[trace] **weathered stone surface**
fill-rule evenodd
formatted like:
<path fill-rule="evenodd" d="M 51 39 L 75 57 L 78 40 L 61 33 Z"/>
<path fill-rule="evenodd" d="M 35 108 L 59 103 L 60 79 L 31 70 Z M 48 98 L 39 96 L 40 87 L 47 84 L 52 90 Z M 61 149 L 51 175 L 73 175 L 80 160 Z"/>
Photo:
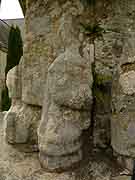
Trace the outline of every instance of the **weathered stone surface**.
<path fill-rule="evenodd" d="M 33 107 L 29 105 L 22 103 L 20 102 L 22 101 L 17 101 L 13 103 L 10 109 L 7 113 L 4 118 L 6 122 L 6 138 L 8 143 L 15 144 L 20 144 L 24 143 L 33 144 L 37 144 L 37 132 L 36 132 L 39 120 L 40 120 L 41 114 L 41 109 L 38 107 Z"/>
<path fill-rule="evenodd" d="M 33 106 L 26 104 L 21 101 L 22 91 L 21 80 L 22 66 L 21 62 L 19 65 L 10 70 L 7 76 L 7 84 L 9 91 L 9 95 L 12 100 L 12 104 L 9 110 L 6 114 L 4 118 L 6 122 L 6 139 L 8 143 L 15 144 L 25 144 L 37 144 L 37 129 L 38 123 L 41 117 L 41 108 L 37 106 Z"/>
<path fill-rule="evenodd" d="M 117 176 L 119 177 L 115 177 L 110 180 L 130 180 L 131 178 L 131 176 Z"/>
<path fill-rule="evenodd" d="M 29 0 L 28 3 L 29 11 L 26 12 L 26 16 L 25 20 L 26 24 L 26 39 L 24 47 L 23 77 L 22 84 L 22 98 L 25 103 L 31 104 L 38 105 L 42 106 L 43 103 L 44 91 L 46 84 L 46 79 L 49 65 L 62 53 L 64 52 L 66 47 L 70 47 L 75 42 L 79 42 L 79 32 L 78 32 L 80 24 L 75 17 L 82 14 L 84 7 L 80 1 L 70 2 L 72 1 L 45 1 L 39 0 L 38 3 L 32 3 Z M 74 3 L 74 7 L 73 6 Z"/>
<path fill-rule="evenodd" d="M 81 146 L 81 135 L 83 130 L 88 128 L 90 124 L 90 116 L 92 101 L 92 85 L 93 81 L 91 64 L 93 63 L 94 50 L 93 45 L 90 44 L 89 38 L 84 35 L 81 31 L 81 22 L 83 22 L 82 16 L 84 12 L 84 17 L 89 14 L 88 9 L 86 12 L 82 2 L 78 1 L 43 1 L 39 0 L 38 3 L 33 3 L 29 0 L 27 4 L 29 9 L 26 14 L 26 42 L 24 48 L 23 74 L 22 81 L 22 99 L 24 103 L 42 106 L 43 104 L 43 111 L 42 118 L 38 132 L 39 138 L 40 159 L 42 165 L 46 168 L 51 170 L 56 169 L 64 169 L 78 162 L 82 159 Z M 36 27 L 35 24 L 39 24 Z"/>
<path fill-rule="evenodd" d="M 57 28 L 57 23 L 52 24 L 53 19 L 51 18 L 50 14 L 48 14 L 45 7 L 40 5 L 44 2 L 40 1 L 37 3 L 33 3 L 27 12 L 25 21 L 26 23 L 26 40 L 24 46 L 24 56 L 23 67 L 22 88 L 22 100 L 26 103 L 41 106 L 43 102 L 44 92 L 46 82 L 46 78 L 48 69 L 48 65 L 53 61 L 55 56 L 56 56 L 56 52 L 55 51 L 56 47 L 60 45 L 60 41 L 57 36 L 54 37 L 52 30 L 56 32 Z M 58 7 L 58 3 L 54 3 L 57 5 L 51 9 L 53 10 Z M 35 12 L 39 12 L 38 16 L 37 14 L 36 16 Z M 56 12 L 59 16 L 60 12 Z M 40 12 L 38 11 L 39 9 L 40 8 Z M 39 4 L 40 7 L 38 7 Z"/>
<path fill-rule="evenodd" d="M 94 87 L 93 91 L 94 91 L 95 104 L 93 108 L 94 113 L 93 111 L 94 126 L 93 135 L 94 145 L 101 148 L 105 148 L 109 145 L 111 140 L 110 129 L 111 106 L 111 93 L 112 79 L 113 73 L 115 70 L 116 58 L 115 54 L 119 54 L 120 57 L 120 52 L 116 47 L 116 51 L 114 53 L 115 41 L 118 37 L 119 40 L 120 33 L 113 32 L 113 30 L 106 33 L 102 33 L 102 38 L 98 39 L 97 37 L 94 42 L 95 44 L 95 62 L 94 75 L 95 73 L 94 80 Z M 108 15 L 107 14 L 107 18 L 101 20 L 101 27 L 106 31 L 111 28 L 111 23 L 113 19 L 110 12 L 108 17 Z M 99 13 L 98 11 L 98 15 L 102 16 L 103 12 L 107 13 L 107 9 L 112 9 L 109 11 L 114 12 L 113 6 L 111 7 L 112 4 L 107 4 L 105 10 L 103 6 L 102 9 Z M 104 23 L 105 20 L 105 25 Z"/>
<path fill-rule="evenodd" d="M 45 103 L 43 107 L 43 111 L 41 123 L 38 131 L 39 139 L 40 158 L 42 165 L 46 168 L 50 170 L 65 169 L 80 161 L 82 159 L 81 146 L 81 138 L 82 130 L 87 129 L 90 124 L 90 111 L 92 103 L 92 94 L 91 90 L 93 81 L 91 67 L 92 60 L 88 58 L 84 57 L 82 58 L 79 54 L 78 47 L 74 46 L 74 47 L 69 48 L 61 55 L 55 60 L 49 68 L 48 72 L 47 81 L 47 85 Z"/>
<path fill-rule="evenodd" d="M 135 76 L 135 71 L 131 71 L 127 72 L 121 75 L 119 81 L 120 84 L 124 93 L 125 94 L 129 95 L 133 95 L 135 92 L 135 80 L 134 82 Z"/>
<path fill-rule="evenodd" d="M 17 65 L 19 66 L 16 66 L 9 71 L 7 75 L 6 83 L 9 91 L 9 97 L 13 99 L 19 98 L 20 100 L 21 98 L 22 91 L 21 82 L 21 66 Z"/>
<path fill-rule="evenodd" d="M 51 155 L 59 156 L 64 155 L 68 154 L 66 153 L 71 154 L 79 149 L 80 149 L 80 141 L 79 139 L 81 134 L 81 130 L 79 127 L 79 120 L 84 120 L 78 118 L 79 116 L 78 117 L 79 112 L 78 111 L 75 115 L 75 112 L 69 109 L 67 109 L 59 108 L 59 107 L 55 105 L 51 105 L 51 106 L 48 110 L 48 114 L 49 114 L 48 118 L 48 122 L 45 127 L 43 126 L 40 129 L 41 132 L 38 133 L 44 133 L 44 134 L 45 138 L 44 139 L 41 135 L 41 140 L 39 137 L 39 142 L 42 144 L 39 144 L 41 151 L 42 151 L 45 149 L 46 154 Z M 69 116 L 65 116 L 66 114 L 71 115 Z M 44 128 L 45 128 L 45 132 L 44 132 Z"/>
<path fill-rule="evenodd" d="M 135 2 L 132 0 L 130 2 L 126 0 L 124 1 L 120 0 L 118 1 L 111 1 L 102 3 L 99 1 L 96 2 L 94 14 L 96 14 L 96 21 L 99 26 L 104 29 L 101 33 L 101 37 L 96 37 L 95 42 L 94 40 L 95 46 L 95 73 L 100 77 L 105 77 L 102 79 L 109 79 L 101 82 L 97 89 L 98 90 L 95 105 L 94 117 L 93 118 L 95 123 L 94 132 L 93 131 L 94 137 L 94 144 L 101 147 L 107 147 L 111 140 L 110 129 L 109 125 L 111 120 L 111 89 L 113 77 L 113 73 L 115 72 L 117 64 L 123 64 L 129 62 L 134 62 L 135 53 L 134 48 L 135 50 L 135 45 L 134 41 L 135 37 L 134 30 L 135 32 L 134 13 Z M 94 77 L 94 82 L 96 80 Z"/>
<path fill-rule="evenodd" d="M 93 80 L 91 66 L 92 61 L 90 59 L 84 58 L 81 57 L 78 50 L 78 47 L 74 46 L 71 46 L 70 48 L 66 50 L 63 54 L 59 56 L 49 68 L 48 73 L 49 71 L 48 78 L 48 90 L 50 95 L 54 102 L 60 106 L 64 106 L 68 107 L 72 109 L 80 110 L 82 109 L 87 111 L 89 110 L 90 112 L 90 108 L 92 103 L 92 89 L 91 91 Z"/>
<path fill-rule="evenodd" d="M 95 146 L 102 148 L 107 148 L 110 143 L 110 125 L 111 107 L 111 95 L 112 77 L 112 72 L 109 72 L 108 68 L 106 68 L 97 62 L 95 62 L 94 79 L 93 89 L 93 93 L 94 99 L 92 116 L 94 121 L 93 133 L 93 137 L 94 145 Z M 99 66 L 101 67 L 98 67 Z"/>
<path fill-rule="evenodd" d="M 133 172 L 134 161 L 132 157 L 127 157 L 119 154 L 115 152 L 114 151 L 115 155 L 116 159 L 117 157 L 117 162 L 123 166 L 125 168 L 126 172 L 124 172 L 120 175 L 131 175 Z"/>
<path fill-rule="evenodd" d="M 94 5 L 87 0 L 82 0 L 78 1 L 74 0 L 59 0 L 55 1 L 51 0 L 40 0 L 36 1 L 28 0 L 27 5 L 28 10 L 26 14 L 26 40 L 24 48 L 24 58 L 22 64 L 22 95 L 16 83 L 9 81 L 12 90 L 12 83 L 16 85 L 15 89 L 11 94 L 12 98 L 12 107 L 6 115 L 6 134 L 7 140 L 11 143 L 18 143 L 35 142 L 37 138 L 36 134 L 37 122 L 40 118 L 40 107 L 36 106 L 43 106 L 43 111 L 42 118 L 38 132 L 40 153 L 39 156 L 41 164 L 44 168 L 51 170 L 63 170 L 79 162 L 82 158 L 82 151 L 87 143 L 82 143 L 82 132 L 89 127 L 91 120 L 91 111 L 92 109 L 93 131 L 94 145 L 102 147 L 105 151 L 110 144 L 110 130 L 112 133 L 112 145 L 114 150 L 123 155 L 130 156 L 131 161 L 135 156 L 134 141 L 135 133 L 134 118 L 135 104 L 134 100 L 135 88 L 134 80 L 135 72 L 134 64 L 135 50 L 135 45 L 134 41 L 135 37 L 135 25 L 134 21 L 135 13 L 135 1 L 122 0 L 116 1 L 95 1 Z M 83 159 L 88 159 L 89 163 L 80 163 L 82 167 L 76 171 L 70 173 L 56 174 L 43 172 L 40 168 L 36 158 L 31 160 L 24 157 L 23 166 L 20 159 L 14 166 L 14 158 L 23 155 L 10 148 L 7 154 L 7 158 L 3 157 L 0 149 L 2 160 L 2 167 L 5 167 L 5 158 L 8 165 L 6 172 L 2 170 L 1 177 L 6 179 L 45 180 L 82 180 L 86 179 L 97 180 L 128 179 L 128 177 L 115 172 L 118 170 L 116 160 L 113 169 L 111 165 L 113 158 L 110 151 L 108 154 L 100 150 L 101 155 L 97 154 L 94 156 L 92 151 L 89 155 L 88 153 L 94 146 L 89 145 L 86 151 L 86 157 Z M 111 90 L 113 75 L 116 69 L 116 63 L 121 65 L 113 85 L 112 102 L 113 106 L 112 129 L 110 129 L 111 105 Z M 92 87 L 94 77 L 94 86 L 93 88 L 94 102 L 92 107 Z M 91 64 L 94 62 L 95 67 L 91 70 Z M 9 165 L 12 165 L 11 170 L 15 173 L 10 173 Z M 32 163 L 37 167 L 33 170 Z M 94 32 L 97 27 L 100 32 Z M 130 161 L 127 161 L 127 166 L 130 166 Z M 101 160 L 104 153 L 106 158 Z M 93 28 L 93 20 L 96 24 Z M 88 132 L 88 137 L 89 141 L 91 140 Z M 30 161 L 27 165 L 27 160 Z"/>
<path fill-rule="evenodd" d="M 122 155 L 126 155 L 131 157 L 135 156 L 134 150 L 135 152 L 134 145 L 134 139 L 135 135 L 134 130 L 135 132 L 134 124 L 135 108 L 134 110 L 135 105 L 134 96 L 134 81 L 133 79 L 135 71 L 134 70 L 134 63 L 129 63 L 122 65 L 119 67 L 114 79 L 112 93 L 112 109 L 113 111 L 111 123 L 112 141 L 112 145 L 115 151 Z"/>

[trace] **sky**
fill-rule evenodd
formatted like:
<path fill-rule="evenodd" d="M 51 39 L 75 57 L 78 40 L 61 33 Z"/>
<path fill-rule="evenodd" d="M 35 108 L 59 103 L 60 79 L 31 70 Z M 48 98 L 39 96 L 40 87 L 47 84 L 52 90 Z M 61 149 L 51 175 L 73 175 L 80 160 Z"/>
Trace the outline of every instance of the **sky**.
<path fill-rule="evenodd" d="M 1 6 L 0 9 L 0 19 L 12 19 L 23 18 L 23 14 L 20 6 L 18 0 L 2 0 Z"/>

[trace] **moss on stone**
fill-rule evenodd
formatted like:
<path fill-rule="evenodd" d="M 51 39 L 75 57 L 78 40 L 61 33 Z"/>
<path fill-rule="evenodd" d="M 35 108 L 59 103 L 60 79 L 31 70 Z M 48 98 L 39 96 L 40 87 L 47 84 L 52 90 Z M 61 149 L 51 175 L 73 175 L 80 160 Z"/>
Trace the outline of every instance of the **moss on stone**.
<path fill-rule="evenodd" d="M 112 81 L 112 76 L 111 75 L 97 74 L 95 72 L 94 80 L 96 85 L 100 86 L 101 85 L 107 82 Z"/>
<path fill-rule="evenodd" d="M 104 101 L 104 95 L 102 91 L 101 91 L 97 88 L 95 88 L 94 95 L 95 98 L 97 102 L 103 103 Z"/>
<path fill-rule="evenodd" d="M 93 72 L 94 79 L 93 88 L 93 94 L 96 100 L 96 102 L 104 104 L 104 102 L 108 102 L 107 101 L 109 102 L 110 97 L 108 93 L 106 93 L 103 89 L 107 88 L 106 87 L 106 83 L 112 81 L 112 76 L 110 75 L 98 74 L 95 72 Z"/>

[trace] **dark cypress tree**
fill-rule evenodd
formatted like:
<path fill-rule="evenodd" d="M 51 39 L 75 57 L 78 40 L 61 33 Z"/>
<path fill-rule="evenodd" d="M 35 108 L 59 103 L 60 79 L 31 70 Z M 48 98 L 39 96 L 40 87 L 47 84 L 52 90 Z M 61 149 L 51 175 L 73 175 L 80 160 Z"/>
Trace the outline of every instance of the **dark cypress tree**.
<path fill-rule="evenodd" d="M 2 96 L 1 94 L 2 98 L 1 96 L 2 100 L 1 106 L 2 110 L 3 111 L 8 111 L 11 105 L 11 99 L 9 97 L 8 90 L 7 86 L 2 90 Z"/>
<path fill-rule="evenodd" d="M 14 27 L 12 26 L 10 30 L 8 41 L 8 46 L 7 61 L 5 71 L 5 76 L 7 76 L 8 71 L 14 67 L 19 64 L 20 59 L 23 54 L 23 45 L 20 31 L 18 27 Z M 6 111 L 10 108 L 11 104 L 11 99 L 9 98 L 8 89 L 6 86 L 5 87 L 2 92 L 2 111 Z"/>
<path fill-rule="evenodd" d="M 12 26 L 10 30 L 8 42 L 8 47 L 7 62 L 5 72 L 6 76 L 8 72 L 8 71 L 14 67 L 19 64 L 20 59 L 23 54 L 23 45 L 20 31 L 18 27 L 16 27 L 16 28 Z"/>

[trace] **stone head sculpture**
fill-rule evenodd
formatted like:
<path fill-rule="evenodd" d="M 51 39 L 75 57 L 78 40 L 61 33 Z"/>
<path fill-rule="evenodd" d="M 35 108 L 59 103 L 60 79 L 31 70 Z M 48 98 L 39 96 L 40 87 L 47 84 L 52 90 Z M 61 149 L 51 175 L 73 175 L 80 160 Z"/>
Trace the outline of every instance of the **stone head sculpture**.
<path fill-rule="evenodd" d="M 81 139 L 82 131 L 88 128 L 90 124 L 90 116 L 92 101 L 92 93 L 91 89 L 93 80 L 92 76 L 90 59 L 84 58 L 81 57 L 76 46 L 72 47 L 74 48 L 69 48 L 54 61 L 49 68 L 48 73 L 47 85 L 45 103 L 43 107 L 43 111 L 41 123 L 38 132 L 39 142 L 40 156 L 41 164 L 46 168 L 50 170 L 56 170 L 65 169 L 79 162 L 82 158 L 81 145 L 82 147 Z"/>

